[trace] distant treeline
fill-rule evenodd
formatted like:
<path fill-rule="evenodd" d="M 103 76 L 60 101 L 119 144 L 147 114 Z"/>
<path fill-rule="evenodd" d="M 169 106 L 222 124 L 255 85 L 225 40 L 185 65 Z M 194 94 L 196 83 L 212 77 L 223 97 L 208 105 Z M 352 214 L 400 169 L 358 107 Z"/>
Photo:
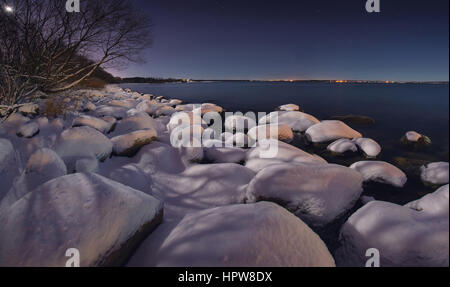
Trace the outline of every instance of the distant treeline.
<path fill-rule="evenodd" d="M 116 78 L 116 80 L 120 83 L 162 83 L 181 82 L 185 82 L 188 80 L 183 79 L 179 79 L 167 78 L 169 79 L 161 78 L 157 78 L 137 77 L 132 77 L 130 78 Z"/>

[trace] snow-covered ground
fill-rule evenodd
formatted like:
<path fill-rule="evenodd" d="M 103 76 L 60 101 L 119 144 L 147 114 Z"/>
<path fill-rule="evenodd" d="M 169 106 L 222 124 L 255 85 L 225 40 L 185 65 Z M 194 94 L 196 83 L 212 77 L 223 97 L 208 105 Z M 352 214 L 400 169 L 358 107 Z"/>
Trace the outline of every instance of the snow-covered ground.
<path fill-rule="evenodd" d="M 345 219 L 359 202 L 366 204 L 354 213 L 341 230 L 341 247 L 335 255 L 338 265 L 364 265 L 365 248 L 378 248 L 382 253 L 382 264 L 400 266 L 448 265 L 448 186 L 406 206 L 377 201 L 371 197 L 363 196 L 364 182 L 379 181 L 401 188 L 407 180 L 406 174 L 392 164 L 371 160 L 380 154 L 382 146 L 340 121 L 320 121 L 313 116 L 299 111 L 299 106 L 292 104 L 280 106 L 278 114 L 273 113 L 259 120 L 238 116 L 222 120 L 228 131 L 219 134 L 208 125 L 209 121 L 195 118 L 211 112 L 223 113 L 224 109 L 212 103 L 184 104 L 181 100 L 162 98 L 110 86 L 101 91 L 80 90 L 61 95 L 69 108 L 58 117 L 44 117 L 44 102 L 29 105 L 6 118 L 0 119 L 0 266 L 65 266 L 67 249 L 76 248 L 80 251 L 82 266 L 124 265 L 137 266 L 334 266 L 336 261 L 318 234 Z M 327 143 L 329 151 L 340 154 L 361 151 L 370 160 L 356 163 L 351 168 L 329 163 L 318 155 L 306 152 L 290 144 L 296 136 L 312 143 Z M 448 163 L 436 163 L 422 167 L 422 181 L 433 186 L 448 183 Z M 186 133 L 195 144 L 202 135 L 208 134 L 202 146 L 185 147 L 181 140 L 174 144 L 173 139 Z M 254 147 L 250 142 L 262 138 Z M 273 146 L 277 152 L 268 157 Z M 270 136 L 271 126 L 276 132 Z"/>

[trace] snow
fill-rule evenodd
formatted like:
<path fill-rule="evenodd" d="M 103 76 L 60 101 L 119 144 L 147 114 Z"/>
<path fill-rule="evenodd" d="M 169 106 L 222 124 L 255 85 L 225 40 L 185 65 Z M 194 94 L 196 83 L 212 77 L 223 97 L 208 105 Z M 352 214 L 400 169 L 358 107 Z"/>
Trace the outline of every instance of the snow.
<path fill-rule="evenodd" d="M 447 185 L 434 193 L 426 196 L 420 200 L 401 206 L 391 203 L 379 201 L 370 202 L 352 215 L 342 228 L 340 238 L 342 246 L 336 253 L 335 257 L 340 266 L 364 266 L 367 259 L 365 255 L 367 249 L 372 248 L 378 249 L 380 253 L 380 263 L 382 267 L 448 267 L 449 263 L 449 190 Z"/>
<path fill-rule="evenodd" d="M 254 127 L 248 131 L 247 135 L 251 140 L 256 142 L 261 139 L 277 139 L 281 141 L 287 142 L 291 142 L 294 137 L 293 133 L 291 129 L 288 125 L 282 124 L 276 125 L 278 124 L 268 124 L 266 125 L 261 125 Z"/>
<path fill-rule="evenodd" d="M 24 105 L 23 105 L 19 107 L 18 112 L 23 114 L 26 115 L 34 116 L 35 115 L 39 112 L 39 107 L 37 104 L 29 103 Z"/>
<path fill-rule="evenodd" d="M 378 143 L 371 139 L 367 138 L 358 138 L 353 140 L 353 141 L 364 153 L 367 157 L 372 158 L 376 158 L 381 152 L 381 147 Z"/>
<path fill-rule="evenodd" d="M 31 122 L 21 126 L 17 132 L 17 136 L 27 138 L 31 138 L 34 136 L 39 133 L 39 124 L 35 122 Z"/>
<path fill-rule="evenodd" d="M 268 166 L 281 163 L 294 163 L 317 164 L 326 164 L 327 162 L 323 159 L 317 156 L 312 155 L 296 147 L 280 141 L 279 140 L 267 140 L 259 141 L 257 147 L 248 150 L 247 154 L 246 167 L 256 172 L 260 171 Z M 277 149 L 273 155 L 271 151 L 273 149 Z M 269 158 L 265 156 L 269 154 Z"/>
<path fill-rule="evenodd" d="M 280 204 L 293 213 L 312 226 L 322 227 L 332 222 L 343 214 L 353 206 L 360 197 L 362 190 L 362 178 L 359 173 L 349 168 L 332 164 L 320 165 L 292 164 L 280 164 L 270 166 L 260 171 L 250 183 L 247 190 L 247 197 L 249 202 L 262 201 L 273 201 Z"/>
<path fill-rule="evenodd" d="M 84 115 L 82 115 L 74 119 L 72 126 L 74 127 L 87 126 L 95 129 L 105 134 L 109 132 L 111 129 L 113 125 L 110 123 L 102 119 L 90 116 Z"/>
<path fill-rule="evenodd" d="M 83 111 L 95 111 L 97 107 L 96 106 L 96 105 L 91 102 L 87 102 L 84 104 Z"/>
<path fill-rule="evenodd" d="M 284 104 L 286 105 L 279 106 L 278 109 L 282 111 L 299 111 L 300 109 L 301 108 L 297 105 L 293 104 Z"/>
<path fill-rule="evenodd" d="M 228 146 L 240 147 L 241 148 L 249 146 L 250 142 L 251 142 L 249 138 L 246 134 L 242 133 L 237 133 L 225 140 L 225 144 Z"/>
<path fill-rule="evenodd" d="M 334 153 L 342 154 L 346 152 L 357 152 L 358 150 L 358 148 L 356 144 L 352 141 L 348 139 L 340 139 L 330 144 L 326 149 Z"/>
<path fill-rule="evenodd" d="M 243 132 L 252 128 L 256 126 L 256 122 L 253 118 L 245 116 L 237 115 L 234 115 L 226 117 L 225 122 L 225 129 L 228 131 L 233 131 L 237 130 L 238 131 Z"/>
<path fill-rule="evenodd" d="M 132 156 L 136 154 L 142 146 L 146 145 L 153 141 L 157 139 L 157 132 L 152 129 L 145 130 L 135 131 L 128 134 L 118 136 L 111 139 L 111 141 L 113 144 L 113 154 L 120 156 Z"/>
<path fill-rule="evenodd" d="M 95 112 L 94 113 L 96 116 L 101 117 L 109 116 L 113 117 L 117 119 L 121 119 L 125 117 L 126 117 L 127 108 L 119 107 L 103 105 L 102 106 L 98 106 Z"/>
<path fill-rule="evenodd" d="M 157 121 L 146 114 L 139 114 L 123 119 L 118 122 L 114 131 L 112 135 L 121 135 L 136 131 L 141 130 L 153 129 L 157 131 L 162 129 L 161 125 Z"/>
<path fill-rule="evenodd" d="M 236 147 L 208 147 L 210 148 L 205 148 L 205 155 L 208 160 L 215 163 L 238 163 L 243 162 L 246 158 L 246 151 L 240 148 Z"/>
<path fill-rule="evenodd" d="M 351 139 L 356 138 L 361 138 L 362 136 L 360 133 L 354 130 L 347 125 L 341 121 L 331 120 L 323 121 L 319 123 L 312 126 L 306 130 L 306 136 L 309 141 L 315 143 L 327 142 L 332 141 L 343 138 Z"/>
<path fill-rule="evenodd" d="M 221 113 L 223 112 L 223 108 L 215 104 L 211 103 L 203 103 L 201 106 L 201 114 L 203 115 L 207 113 L 212 113 L 216 112 L 217 113 Z"/>
<path fill-rule="evenodd" d="M 75 166 L 75 171 L 78 173 L 97 173 L 99 170 L 99 163 L 97 159 L 93 157 L 89 157 L 91 158 L 83 158 L 76 161 Z"/>
<path fill-rule="evenodd" d="M 0 174 L 7 170 L 10 166 L 11 164 L 14 160 L 14 149 L 12 144 L 8 139 L 0 138 Z"/>
<path fill-rule="evenodd" d="M 405 173 L 398 168 L 386 162 L 380 161 L 360 161 L 350 166 L 350 168 L 360 172 L 363 177 L 365 182 L 372 181 L 382 183 L 389 184 L 393 186 L 401 188 L 405 185 L 407 181 L 407 177 Z"/>
<path fill-rule="evenodd" d="M 320 121 L 313 116 L 302 112 L 296 111 L 289 111 L 285 112 L 273 112 L 259 120 L 259 124 L 262 125 L 272 123 L 285 124 L 289 126 L 295 132 L 303 132 L 312 126 L 320 122 Z"/>
<path fill-rule="evenodd" d="M 418 142 L 422 136 L 422 135 L 414 131 L 410 131 L 405 134 L 406 139 L 411 142 Z"/>
<path fill-rule="evenodd" d="M 141 247 L 130 261 L 130 266 L 213 267 L 237 267 L 241 266 L 250 267 L 331 267 L 335 265 L 333 259 L 322 240 L 303 222 L 276 204 L 265 202 L 255 204 L 241 205 L 234 205 L 209 209 L 187 215 L 172 231 L 166 231 L 167 237 L 154 253 L 148 253 L 149 250 Z"/>
<path fill-rule="evenodd" d="M 68 258 L 65 255 L 67 248 L 77 248 L 80 252 L 81 266 L 121 265 L 130 256 L 134 246 L 126 246 L 127 241 L 140 235 L 149 234 L 154 227 L 161 222 L 162 210 L 162 202 L 148 195 L 98 175 L 94 174 L 73 174 L 49 181 L 24 197 L 8 208 L 0 210 L 0 242 L 0 266 L 47 266 L 64 267 Z"/>
<path fill-rule="evenodd" d="M 164 116 L 169 116 L 177 112 L 173 107 L 169 106 L 162 106 L 153 114 L 157 117 Z"/>
<path fill-rule="evenodd" d="M 119 107 L 128 109 L 133 108 L 136 104 L 134 100 L 113 100 L 109 102 L 108 105 L 116 107 Z"/>
<path fill-rule="evenodd" d="M 437 185 L 441 185 L 449 183 L 449 163 L 447 162 L 434 162 L 436 163 L 431 163 L 425 166 L 421 167 L 421 177 L 422 181 L 428 184 Z"/>
<path fill-rule="evenodd" d="M 89 127 L 74 127 L 66 130 L 62 132 L 58 139 L 54 149 L 59 156 L 63 159 L 66 164 L 69 173 L 75 170 L 75 161 L 81 158 L 94 157 L 101 161 L 105 160 L 111 154 L 113 145 L 109 139 L 97 130 Z"/>

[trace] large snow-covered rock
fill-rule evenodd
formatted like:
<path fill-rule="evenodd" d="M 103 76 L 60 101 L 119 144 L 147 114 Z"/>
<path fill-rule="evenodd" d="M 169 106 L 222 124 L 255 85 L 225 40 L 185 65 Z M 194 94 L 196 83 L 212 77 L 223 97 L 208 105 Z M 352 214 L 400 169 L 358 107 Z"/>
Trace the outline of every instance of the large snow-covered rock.
<path fill-rule="evenodd" d="M 340 239 L 342 246 L 336 253 L 336 258 L 338 265 L 363 267 L 367 263 L 366 251 L 371 248 L 377 248 L 380 254 L 380 267 L 431 267 L 436 266 L 449 267 L 449 186 L 447 185 L 432 194 L 430 194 L 419 200 L 402 206 L 387 202 L 375 201 L 369 203 L 360 209 L 350 217 L 341 230 Z"/>
<path fill-rule="evenodd" d="M 157 138 L 157 132 L 151 128 L 146 130 L 135 131 L 128 134 L 118 136 L 111 139 L 111 141 L 113 144 L 113 154 L 121 156 L 132 156 L 136 154 L 142 146 L 149 144 Z"/>
<path fill-rule="evenodd" d="M 39 133 L 40 129 L 39 128 L 39 124 L 36 122 L 31 122 L 21 126 L 17 132 L 17 136 L 22 137 L 28 138 L 32 138 L 34 136 Z"/>
<path fill-rule="evenodd" d="M 381 152 L 381 147 L 378 143 L 371 139 L 367 138 L 357 138 L 353 140 L 353 141 L 362 151 L 367 157 L 372 158 L 376 158 Z"/>
<path fill-rule="evenodd" d="M 108 103 L 108 105 L 118 107 L 129 109 L 135 106 L 135 101 L 131 99 L 126 99 L 128 100 L 113 100 Z"/>
<path fill-rule="evenodd" d="M 348 152 L 356 152 L 358 151 L 358 147 L 357 146 L 352 140 L 346 139 L 339 139 L 332 143 L 327 147 L 327 150 L 333 152 L 331 153 L 342 154 Z"/>
<path fill-rule="evenodd" d="M 294 137 L 293 133 L 289 125 L 283 124 L 268 124 L 266 125 L 260 125 L 253 128 L 249 130 L 247 134 L 250 139 L 255 142 L 262 139 L 275 139 L 286 142 L 291 142 Z"/>
<path fill-rule="evenodd" d="M 115 266 L 124 264 L 134 249 L 162 220 L 162 202 L 148 195 L 98 175 L 94 174 L 74 174 L 55 179 L 46 183 L 24 197 L 8 208 L 0 210 L 0 266 L 45 266 L 64 267 L 68 259 L 65 254 L 68 249 L 75 248 L 79 250 L 81 266 Z"/>
<path fill-rule="evenodd" d="M 201 106 L 201 114 L 203 115 L 209 113 L 221 113 L 223 112 L 223 108 L 215 104 L 211 103 L 203 103 Z"/>
<path fill-rule="evenodd" d="M 434 185 L 440 185 L 449 183 L 449 163 L 447 162 L 437 162 L 435 163 L 431 163 L 425 166 L 421 166 L 421 178 L 424 183 Z"/>
<path fill-rule="evenodd" d="M 276 204 L 265 202 L 254 204 L 234 205 L 209 209 L 187 215 L 167 237 L 156 254 L 148 254 L 151 258 L 145 258 L 139 262 L 134 261 L 134 265 L 146 266 L 148 261 L 153 261 L 155 266 L 212 267 L 236 267 L 240 266 L 251 267 L 333 267 L 335 264 L 333 259 L 322 240 L 303 222 Z"/>
<path fill-rule="evenodd" d="M 107 137 L 93 128 L 84 126 L 85 127 L 79 127 L 71 128 L 62 132 L 58 139 L 54 149 L 59 156 L 63 159 L 66 164 L 69 173 L 75 169 L 75 162 L 79 159 L 93 156 L 102 162 L 104 160 L 111 155 L 113 145 Z"/>
<path fill-rule="evenodd" d="M 248 152 L 245 166 L 253 171 L 258 172 L 268 166 L 283 163 L 294 163 L 317 164 L 327 164 L 326 161 L 318 156 L 312 155 L 296 147 L 286 143 L 271 139 L 269 140 L 258 141 L 258 146 L 249 150 Z"/>
<path fill-rule="evenodd" d="M 273 201 L 280 204 L 306 222 L 313 226 L 322 227 L 333 221 L 342 215 L 353 206 L 360 196 L 362 192 L 362 177 L 358 172 L 343 166 L 329 164 L 325 165 L 289 164 L 280 164 L 267 167 L 258 173 L 250 183 L 247 190 L 247 198 L 249 202 L 262 201 Z"/>
<path fill-rule="evenodd" d="M 121 119 L 125 117 L 126 117 L 127 108 L 119 107 L 112 106 L 105 105 L 97 107 L 97 108 L 94 113 L 99 117 L 111 116 L 117 119 Z"/>
<path fill-rule="evenodd" d="M 303 132 L 312 126 L 320 122 L 320 121 L 313 116 L 302 112 L 294 111 L 290 111 L 286 112 L 273 112 L 266 116 L 261 118 L 259 121 L 260 125 L 273 123 L 271 124 L 285 124 L 289 126 L 295 132 Z"/>
<path fill-rule="evenodd" d="M 354 130 L 347 125 L 341 121 L 331 120 L 326 120 L 328 121 L 323 121 L 319 123 L 312 126 L 306 130 L 306 137 L 310 142 L 317 143 L 333 141 L 342 138 L 352 139 L 355 138 L 361 138 L 362 136 L 360 133 Z"/>
<path fill-rule="evenodd" d="M 42 148 L 33 153 L 28 160 L 26 166 L 25 170 L 25 174 L 27 181 L 28 185 L 28 189 L 31 190 L 46 182 L 50 180 L 67 174 L 67 169 L 65 164 L 61 158 L 53 150 L 46 148 Z"/>
<path fill-rule="evenodd" d="M 121 135 L 136 131 L 141 130 L 153 129 L 157 131 L 161 129 L 160 125 L 157 121 L 146 114 L 141 113 L 136 115 L 123 119 L 117 123 L 114 133 L 116 135 Z"/>
<path fill-rule="evenodd" d="M 108 133 L 111 129 L 113 125 L 111 123 L 99 118 L 94 117 L 85 115 L 83 115 L 74 119 L 72 126 L 74 127 L 87 126 L 95 129 L 101 132 L 102 133 Z"/>
<path fill-rule="evenodd" d="M 357 162 L 350 166 L 351 169 L 354 169 L 361 173 L 363 177 L 365 182 L 371 181 L 388 184 L 392 185 L 396 187 L 403 187 L 407 181 L 407 177 L 405 173 L 398 168 L 386 162 L 378 161 L 360 161 L 362 162 Z"/>

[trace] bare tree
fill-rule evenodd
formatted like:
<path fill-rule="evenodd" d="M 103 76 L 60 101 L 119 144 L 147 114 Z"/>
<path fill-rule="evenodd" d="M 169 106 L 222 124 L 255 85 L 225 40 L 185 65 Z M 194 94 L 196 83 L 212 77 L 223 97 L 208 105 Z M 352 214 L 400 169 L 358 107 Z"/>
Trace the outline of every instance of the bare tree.
<path fill-rule="evenodd" d="M 81 13 L 67 13 L 65 6 L 66 1 L 58 0 L 0 0 L 0 62 L 0 103 L 14 104 L 19 103 L 28 98 L 38 89 L 47 92 L 58 92 L 72 88 L 90 76 L 99 67 L 107 67 L 133 61 L 143 61 L 140 57 L 142 50 L 151 44 L 151 23 L 150 18 L 136 10 L 129 2 L 122 0 L 85 0 L 81 2 Z M 8 5 L 13 8 L 8 11 L 3 8 Z"/>

